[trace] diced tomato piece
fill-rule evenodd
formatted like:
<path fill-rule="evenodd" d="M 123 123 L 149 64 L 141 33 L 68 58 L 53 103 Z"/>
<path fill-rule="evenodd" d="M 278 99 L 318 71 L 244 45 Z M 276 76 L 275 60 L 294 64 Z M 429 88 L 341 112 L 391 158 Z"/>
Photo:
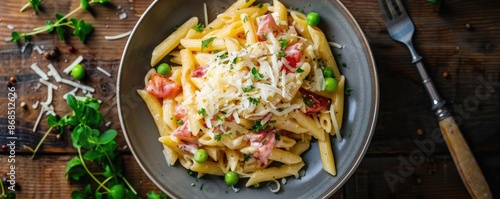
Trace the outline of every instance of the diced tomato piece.
<path fill-rule="evenodd" d="M 189 131 L 188 126 L 189 121 L 188 120 L 184 120 L 182 125 L 177 128 L 173 133 L 172 135 L 184 141 L 192 143 L 196 143 L 197 141 L 197 137 L 195 136 Z"/>
<path fill-rule="evenodd" d="M 181 90 L 181 86 L 174 82 L 160 75 L 156 74 L 148 81 L 148 83 L 145 88 L 146 91 L 151 94 L 157 97 L 157 98 L 161 98 L 172 97 L 178 94 Z"/>
<path fill-rule="evenodd" d="M 253 153 L 253 157 L 257 159 L 258 160 L 260 164 L 264 165 L 268 163 L 268 160 L 271 153 L 274 147 L 276 142 L 275 139 L 276 130 L 272 130 L 268 131 L 261 131 L 250 136 L 250 145 L 255 147 L 257 148 L 255 152 Z"/>
<path fill-rule="evenodd" d="M 313 93 L 303 89 L 300 89 L 299 91 L 301 95 L 305 97 L 305 99 L 312 103 L 312 106 L 307 105 L 307 102 L 306 105 L 306 114 L 314 114 L 319 112 L 327 107 L 330 102 L 330 100 L 329 99 Z"/>
<path fill-rule="evenodd" d="M 304 44 L 300 42 L 298 42 L 285 48 L 285 58 L 287 61 L 289 65 L 294 71 L 290 71 L 290 70 L 287 66 L 281 67 L 288 72 L 294 72 L 296 68 L 297 68 L 297 63 L 301 61 L 303 54 L 304 54 L 303 51 Z"/>
<path fill-rule="evenodd" d="M 275 36 L 282 32 L 281 28 L 277 25 L 272 14 L 267 14 L 260 22 L 258 25 L 258 29 L 257 34 L 259 41 L 263 41 L 267 40 L 267 35 L 268 33 L 272 33 Z"/>
<path fill-rule="evenodd" d="M 195 78 L 199 78 L 204 76 L 206 74 L 208 67 L 206 66 L 201 66 L 203 67 L 199 67 L 192 71 L 191 76 Z"/>

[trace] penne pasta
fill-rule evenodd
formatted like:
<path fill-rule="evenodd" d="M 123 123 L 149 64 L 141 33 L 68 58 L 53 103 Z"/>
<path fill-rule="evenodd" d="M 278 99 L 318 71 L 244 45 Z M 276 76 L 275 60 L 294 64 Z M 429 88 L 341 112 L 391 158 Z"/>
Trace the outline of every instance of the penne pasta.
<path fill-rule="evenodd" d="M 319 28 L 308 26 L 306 16 L 302 13 L 289 10 L 278 0 L 272 0 L 272 6 L 268 3 L 253 4 L 255 0 L 237 0 L 225 11 L 221 13 L 204 28 L 192 28 L 199 23 L 196 17 L 191 18 L 156 47 L 150 65 L 154 65 L 167 54 L 172 65 L 171 73 L 159 75 L 153 67 L 144 78 L 145 88 L 137 91 L 145 102 L 154 119 L 160 134 L 159 140 L 164 146 L 163 152 L 168 165 L 174 165 L 177 161 L 184 168 L 197 172 L 197 176 L 212 175 L 222 176 L 233 171 L 241 178 L 248 178 L 246 186 L 290 176 L 298 177 L 299 170 L 305 165 L 301 155 L 311 147 L 312 137 L 316 138 L 320 153 L 323 169 L 332 175 L 336 175 L 334 156 L 330 141 L 330 136 L 337 136 L 337 140 L 341 140 L 340 131 L 342 126 L 344 98 L 345 78 L 339 71 L 332 53 L 324 34 Z M 338 83 L 337 90 L 326 92 L 325 85 L 329 77 L 325 71 L 326 66 L 333 70 L 334 81 Z M 206 152 L 208 158 L 200 161 L 198 154 Z"/>
<path fill-rule="evenodd" d="M 151 66 L 155 66 L 158 62 L 175 48 L 179 45 L 181 39 L 186 36 L 189 30 L 196 26 L 198 22 L 198 18 L 197 17 L 193 17 L 187 21 L 182 25 L 162 42 L 157 46 L 155 48 L 152 53 L 151 64 Z"/>

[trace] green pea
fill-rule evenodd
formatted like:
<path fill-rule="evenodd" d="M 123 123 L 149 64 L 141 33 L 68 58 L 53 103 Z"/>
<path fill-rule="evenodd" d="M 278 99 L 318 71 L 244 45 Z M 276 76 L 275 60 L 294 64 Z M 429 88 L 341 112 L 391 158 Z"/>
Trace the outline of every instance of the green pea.
<path fill-rule="evenodd" d="M 195 152 L 194 156 L 194 160 L 199 163 L 203 163 L 204 162 L 208 159 L 208 155 L 206 150 L 204 149 L 199 149 Z"/>
<path fill-rule="evenodd" d="M 332 68 L 327 66 L 326 66 L 323 71 L 324 78 L 328 78 L 329 77 L 333 78 L 334 77 L 334 73 Z"/>
<path fill-rule="evenodd" d="M 71 71 L 71 73 L 73 77 L 74 78 L 78 80 L 84 79 L 82 78 L 84 77 L 86 72 L 85 73 L 85 69 L 81 64 L 77 64 Z"/>
<path fill-rule="evenodd" d="M 239 179 L 239 178 L 238 174 L 232 171 L 229 171 L 229 172 L 225 174 L 225 180 L 226 184 L 230 185 L 231 186 L 236 185 Z"/>
<path fill-rule="evenodd" d="M 329 77 L 325 78 L 325 91 L 329 92 L 333 92 L 337 89 L 338 85 L 337 81 L 333 78 L 332 77 Z"/>
<path fill-rule="evenodd" d="M 318 13 L 314 12 L 310 12 L 306 17 L 306 21 L 309 26 L 317 26 L 315 25 L 319 24 L 320 19 L 320 15 Z"/>
<path fill-rule="evenodd" d="M 171 70 L 171 66 L 170 65 L 166 63 L 163 63 L 159 65 L 157 69 L 157 73 L 161 75 L 167 75 L 169 74 Z"/>

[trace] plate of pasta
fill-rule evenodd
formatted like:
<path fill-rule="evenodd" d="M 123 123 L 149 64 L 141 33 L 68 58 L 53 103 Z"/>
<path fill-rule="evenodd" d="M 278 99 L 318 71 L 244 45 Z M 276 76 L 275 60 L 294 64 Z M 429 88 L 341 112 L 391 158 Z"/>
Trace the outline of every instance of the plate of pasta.
<path fill-rule="evenodd" d="M 312 2 L 284 0 L 280 1 L 230 0 L 177 0 L 173 1 L 154 1 L 141 18 L 132 32 L 123 54 L 117 85 L 119 117 L 126 140 L 138 163 L 148 176 L 162 191 L 175 198 L 270 198 L 317 198 L 330 196 L 342 186 L 356 169 L 368 147 L 375 125 L 378 109 L 378 84 L 374 61 L 368 43 L 356 21 L 341 2 L 325 0 Z"/>

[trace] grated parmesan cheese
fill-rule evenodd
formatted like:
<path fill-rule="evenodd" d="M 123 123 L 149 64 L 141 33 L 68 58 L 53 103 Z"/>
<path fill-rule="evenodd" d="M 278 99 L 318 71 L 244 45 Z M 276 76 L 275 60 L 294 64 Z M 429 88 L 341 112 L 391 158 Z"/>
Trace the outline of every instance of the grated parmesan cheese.
<path fill-rule="evenodd" d="M 67 67 L 63 70 L 64 73 L 69 74 L 73 68 L 83 60 L 83 58 L 81 55 L 79 56 Z"/>
<path fill-rule="evenodd" d="M 30 66 L 33 71 L 43 79 L 45 80 L 49 80 L 49 79 L 46 73 L 40 69 L 36 63 L 34 63 Z"/>

